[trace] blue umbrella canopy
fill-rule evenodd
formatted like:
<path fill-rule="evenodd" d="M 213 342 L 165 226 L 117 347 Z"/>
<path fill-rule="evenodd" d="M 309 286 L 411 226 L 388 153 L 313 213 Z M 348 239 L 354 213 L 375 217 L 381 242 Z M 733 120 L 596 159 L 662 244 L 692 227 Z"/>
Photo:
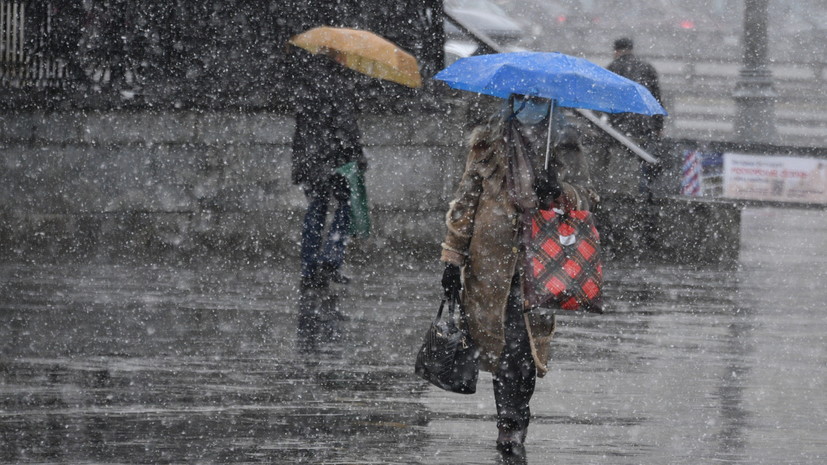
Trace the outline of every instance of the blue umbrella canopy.
<path fill-rule="evenodd" d="M 644 86 L 610 71 L 585 59 L 554 52 L 510 52 L 462 58 L 438 73 L 434 78 L 443 81 L 453 88 L 505 98 L 514 93 L 553 99 L 556 106 L 588 109 L 611 113 L 629 112 L 648 115 L 667 114 L 661 105 Z"/>

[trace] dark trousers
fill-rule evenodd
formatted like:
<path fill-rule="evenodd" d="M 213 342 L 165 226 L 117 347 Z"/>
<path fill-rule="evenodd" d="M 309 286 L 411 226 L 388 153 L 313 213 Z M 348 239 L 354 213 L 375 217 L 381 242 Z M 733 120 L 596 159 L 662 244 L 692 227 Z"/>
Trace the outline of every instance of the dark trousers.
<path fill-rule="evenodd" d="M 640 159 L 640 176 L 639 187 L 640 199 L 638 205 L 638 216 L 635 220 L 640 226 L 642 232 L 641 247 L 649 247 L 654 243 L 657 225 L 657 211 L 653 204 L 653 187 L 655 182 L 660 175 L 662 170 L 662 165 L 665 161 L 662 156 L 661 143 L 659 138 L 642 138 L 641 146 L 651 154 L 661 159 L 661 165 L 654 165 Z"/>
<path fill-rule="evenodd" d="M 640 159 L 639 182 L 639 192 L 647 201 L 651 202 L 652 198 L 652 190 L 655 180 L 660 176 L 662 169 L 662 165 L 666 160 L 662 160 L 662 142 L 660 138 L 648 136 L 633 137 L 644 150 L 657 158 L 661 159 L 661 165 L 654 165 Z"/>
<path fill-rule="evenodd" d="M 530 410 L 529 403 L 535 389 L 536 369 L 532 355 L 523 313 L 522 295 L 519 276 L 515 276 L 512 281 L 506 310 L 505 323 L 505 343 L 500 358 L 499 365 L 493 377 L 494 392 L 498 416 L 498 428 L 505 429 L 527 428 L 530 418 Z"/>
<path fill-rule="evenodd" d="M 303 279 L 313 279 L 321 267 L 326 266 L 332 269 L 338 269 L 343 263 L 346 243 L 350 221 L 350 207 L 349 198 L 350 192 L 346 179 L 340 175 L 333 175 L 320 185 L 305 188 L 305 194 L 308 200 L 308 205 L 303 224 L 301 250 L 301 275 Z M 322 238 L 325 227 L 331 197 L 335 199 L 338 204 L 324 244 Z"/>

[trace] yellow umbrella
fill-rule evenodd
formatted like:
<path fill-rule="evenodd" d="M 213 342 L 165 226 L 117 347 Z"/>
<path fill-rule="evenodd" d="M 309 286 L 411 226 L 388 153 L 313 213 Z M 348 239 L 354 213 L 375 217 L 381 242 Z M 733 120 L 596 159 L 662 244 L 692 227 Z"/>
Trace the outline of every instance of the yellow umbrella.
<path fill-rule="evenodd" d="M 369 31 L 334 27 L 316 27 L 290 38 L 289 42 L 314 54 L 325 54 L 344 66 L 369 76 L 391 81 L 413 88 L 421 87 L 422 83 L 416 59 L 393 43 Z"/>

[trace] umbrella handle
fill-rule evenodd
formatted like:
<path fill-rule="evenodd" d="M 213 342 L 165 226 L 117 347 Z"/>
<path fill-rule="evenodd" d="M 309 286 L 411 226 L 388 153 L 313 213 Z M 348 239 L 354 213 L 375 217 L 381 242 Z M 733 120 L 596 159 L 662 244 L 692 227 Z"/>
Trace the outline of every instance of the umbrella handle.
<path fill-rule="evenodd" d="M 550 102 L 549 115 L 549 119 L 547 131 L 547 143 L 545 157 L 545 162 L 544 166 L 546 171 L 548 171 L 550 156 L 551 130 L 552 127 L 555 108 L 555 100 L 551 98 Z"/>

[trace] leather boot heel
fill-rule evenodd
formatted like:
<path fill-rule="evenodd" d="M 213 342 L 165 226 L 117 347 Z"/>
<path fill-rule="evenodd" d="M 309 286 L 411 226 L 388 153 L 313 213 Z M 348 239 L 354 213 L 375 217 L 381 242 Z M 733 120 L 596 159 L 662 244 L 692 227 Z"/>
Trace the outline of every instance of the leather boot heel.
<path fill-rule="evenodd" d="M 501 452 L 508 453 L 518 453 L 522 450 L 527 432 L 525 428 L 504 428 L 499 430 L 499 434 L 497 440 L 497 447 Z"/>

